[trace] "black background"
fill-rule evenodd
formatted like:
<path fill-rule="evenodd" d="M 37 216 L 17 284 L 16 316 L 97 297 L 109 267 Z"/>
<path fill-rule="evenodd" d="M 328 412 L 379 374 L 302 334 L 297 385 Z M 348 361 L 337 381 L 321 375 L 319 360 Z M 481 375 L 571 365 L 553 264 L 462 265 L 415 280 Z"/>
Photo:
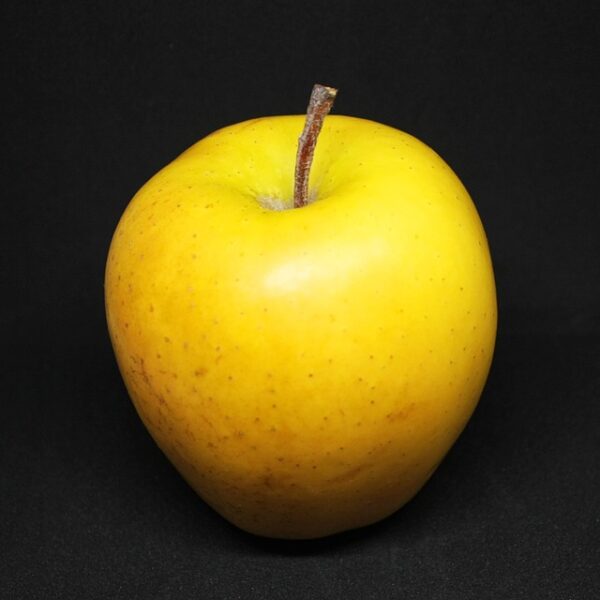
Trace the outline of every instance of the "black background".
<path fill-rule="evenodd" d="M 245 0 L 236 2 L 54 3 L 2 3 L 2 228 L 0 316 L 5 349 L 1 371 L 0 492 L 0 598 L 545 598 L 600 598 L 600 225 L 598 128 L 598 11 L 592 2 L 270 2 Z M 412 133 L 437 150 L 461 177 L 475 201 L 488 234 L 496 270 L 501 324 L 495 360 L 480 406 L 459 441 L 426 488 L 400 512 L 376 526 L 321 541 L 300 543 L 263 540 L 238 531 L 197 499 L 151 441 L 129 402 L 110 348 L 103 313 L 103 269 L 111 234 L 130 197 L 150 176 L 196 140 L 225 125 L 261 115 L 303 112 L 315 81 L 341 88 L 334 112 L 377 120 Z"/>

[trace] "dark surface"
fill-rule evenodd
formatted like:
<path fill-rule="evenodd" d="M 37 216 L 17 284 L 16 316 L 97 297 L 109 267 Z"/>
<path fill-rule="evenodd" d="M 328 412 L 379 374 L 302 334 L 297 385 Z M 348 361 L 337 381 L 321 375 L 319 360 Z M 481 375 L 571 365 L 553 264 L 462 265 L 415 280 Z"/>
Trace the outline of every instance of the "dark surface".
<path fill-rule="evenodd" d="M 0 598 L 475 598 L 600 598 L 600 203 L 597 196 L 598 164 L 597 10 L 592 3 L 363 3 L 203 2 L 119 4 L 10 2 L 2 4 L 2 108 L 1 319 L 5 350 L 1 369 L 0 484 Z M 315 80 L 341 88 L 335 112 L 372 118 L 412 133 L 436 149 L 457 172 L 473 196 L 489 236 L 496 270 L 500 307 L 500 330 L 495 362 L 479 408 L 461 438 L 425 489 L 402 511 L 374 527 L 315 542 L 285 543 L 258 539 L 236 530 L 205 506 L 185 484 L 151 441 L 130 404 L 113 358 L 104 323 L 102 277 L 110 236 L 129 198 L 145 180 L 193 142 L 221 126 L 260 115 L 302 112 Z"/>

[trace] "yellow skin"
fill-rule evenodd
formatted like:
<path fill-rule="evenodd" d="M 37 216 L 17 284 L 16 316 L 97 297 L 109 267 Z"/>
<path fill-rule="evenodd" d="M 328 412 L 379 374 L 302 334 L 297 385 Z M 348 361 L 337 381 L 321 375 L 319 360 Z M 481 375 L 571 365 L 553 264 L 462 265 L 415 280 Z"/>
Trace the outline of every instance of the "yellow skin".
<path fill-rule="evenodd" d="M 243 529 L 267 537 L 314 538 L 373 523 L 392 513 L 414 496 L 432 474 L 466 424 L 480 397 L 491 364 L 496 330 L 496 302 L 493 272 L 484 230 L 468 193 L 448 166 L 432 150 L 406 133 L 366 120 L 329 115 L 320 134 L 310 180 L 314 203 L 294 211 L 264 208 L 291 204 L 296 147 L 305 116 L 259 118 L 222 129 L 200 141 L 152 178 L 131 201 L 114 234 L 106 269 L 106 303 L 108 324 L 119 367 L 137 411 L 156 442 L 197 493 L 220 514 Z"/>

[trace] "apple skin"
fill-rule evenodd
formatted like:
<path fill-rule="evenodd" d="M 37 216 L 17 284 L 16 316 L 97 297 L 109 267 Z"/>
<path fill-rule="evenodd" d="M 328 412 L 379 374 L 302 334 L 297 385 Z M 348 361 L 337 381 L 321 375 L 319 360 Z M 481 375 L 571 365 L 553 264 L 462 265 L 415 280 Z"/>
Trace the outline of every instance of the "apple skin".
<path fill-rule="evenodd" d="M 105 287 L 108 326 L 119 367 L 133 403 L 152 437 L 193 489 L 221 515 L 244 530 L 263 536 L 292 539 L 315 538 L 367 525 L 390 515 L 414 496 L 432 474 L 467 423 L 479 399 L 492 361 L 497 319 L 494 276 L 485 234 L 470 196 L 453 172 L 435 152 L 408 134 L 371 121 L 332 114 L 326 120 L 318 142 L 310 180 L 315 202 L 296 210 L 270 210 L 266 205 L 291 204 L 295 155 L 305 116 L 266 117 L 224 128 L 197 143 L 152 178 L 130 202 L 114 234 L 107 263 Z"/>

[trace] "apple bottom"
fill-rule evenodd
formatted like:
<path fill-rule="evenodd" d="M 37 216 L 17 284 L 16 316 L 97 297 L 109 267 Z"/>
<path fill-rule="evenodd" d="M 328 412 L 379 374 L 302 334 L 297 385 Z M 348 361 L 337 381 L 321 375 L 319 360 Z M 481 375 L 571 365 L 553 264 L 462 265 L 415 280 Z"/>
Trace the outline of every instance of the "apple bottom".
<path fill-rule="evenodd" d="M 339 489 L 334 492 L 315 492 L 306 488 L 300 489 L 292 483 L 286 485 L 296 490 L 292 498 L 285 492 L 286 482 L 278 479 L 276 475 L 266 476 L 247 489 L 223 482 L 208 488 L 201 475 L 192 464 L 170 453 L 166 453 L 185 480 L 207 504 L 227 520 L 247 532 L 263 537 L 285 539 L 315 539 L 370 525 L 388 517 L 401 508 L 417 494 L 435 471 L 439 463 L 426 469 L 414 469 L 410 472 L 402 474 L 398 480 L 387 482 L 376 489 L 360 491 Z"/>
<path fill-rule="evenodd" d="M 315 539 L 376 523 L 394 513 L 415 496 L 431 476 L 461 431 L 463 427 L 445 428 L 445 435 L 422 438 L 428 441 L 421 447 L 412 447 L 409 456 L 403 447 L 402 436 L 392 439 L 382 439 L 360 458 L 361 450 L 354 460 L 338 471 L 327 470 L 327 459 L 323 455 L 323 465 L 295 462 L 304 460 L 302 456 L 285 455 L 277 465 L 263 460 L 259 466 L 249 458 L 243 471 L 239 459 L 235 466 L 203 464 L 203 460 L 179 442 L 180 436 L 172 436 L 173 428 L 162 434 L 163 429 L 154 427 L 150 415 L 144 415 L 143 406 L 134 401 L 139 414 L 156 442 L 185 480 L 205 502 L 224 518 L 245 531 L 263 537 L 286 539 Z M 396 468 L 389 468 L 392 460 Z M 299 468 L 287 468 L 288 464 Z"/>

